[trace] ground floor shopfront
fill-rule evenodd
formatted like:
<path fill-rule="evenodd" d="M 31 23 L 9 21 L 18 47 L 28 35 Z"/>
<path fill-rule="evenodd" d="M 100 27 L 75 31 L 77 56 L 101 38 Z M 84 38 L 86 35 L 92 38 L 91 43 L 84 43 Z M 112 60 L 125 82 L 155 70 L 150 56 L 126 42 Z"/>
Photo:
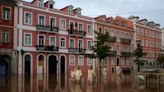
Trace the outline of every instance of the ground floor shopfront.
<path fill-rule="evenodd" d="M 87 75 L 88 72 L 87 72 L 90 66 L 93 66 L 93 70 L 94 68 L 97 73 L 98 67 L 100 65 L 98 59 L 93 58 L 89 58 L 82 54 L 72 53 L 60 53 L 42 52 L 32 52 L 28 51 L 30 52 L 18 53 L 16 60 L 16 68 L 17 72 L 16 73 L 20 75 L 21 74 L 23 78 L 27 75 L 33 77 L 33 76 L 37 76 L 37 74 L 42 75 L 46 77 L 50 77 L 51 74 L 55 75 L 57 79 L 63 77 L 63 76 L 68 77 L 70 77 L 70 73 L 77 65 L 81 68 L 83 75 Z M 108 57 L 108 59 L 105 59 L 104 63 L 106 67 L 107 66 L 109 74 L 110 73 L 115 73 L 116 71 L 116 67 L 118 64 L 121 65 L 122 69 L 127 68 L 129 68 L 131 71 L 131 63 L 132 61 L 130 57 L 125 57 L 117 56 L 115 57 Z"/>

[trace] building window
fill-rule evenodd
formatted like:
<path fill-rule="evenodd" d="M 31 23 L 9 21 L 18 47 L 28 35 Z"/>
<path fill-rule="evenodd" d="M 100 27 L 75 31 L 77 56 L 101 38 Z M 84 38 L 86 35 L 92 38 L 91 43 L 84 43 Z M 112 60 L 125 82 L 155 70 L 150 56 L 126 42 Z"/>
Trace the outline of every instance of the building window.
<path fill-rule="evenodd" d="M 26 24 L 30 24 L 31 26 L 32 22 L 32 14 L 27 12 L 25 12 L 24 17 L 24 23 Z"/>
<path fill-rule="evenodd" d="M 56 18 L 50 18 L 50 22 L 49 20 L 50 24 L 50 26 L 55 27 L 56 27 Z"/>
<path fill-rule="evenodd" d="M 88 66 L 92 66 L 93 64 L 93 58 L 87 58 L 87 64 Z"/>
<path fill-rule="evenodd" d="M 41 16 L 40 14 L 38 24 L 41 25 L 45 25 L 45 16 Z"/>
<path fill-rule="evenodd" d="M 73 7 L 69 7 L 68 9 L 68 13 L 72 14 L 73 12 Z"/>
<path fill-rule="evenodd" d="M 38 6 L 41 7 L 45 6 L 44 5 L 43 0 L 39 0 Z"/>
<path fill-rule="evenodd" d="M 124 65 L 125 60 L 124 62 L 124 60 L 126 59 L 122 58 L 121 65 Z"/>
<path fill-rule="evenodd" d="M 126 65 L 130 65 L 130 62 L 127 58 L 126 63 Z"/>
<path fill-rule="evenodd" d="M 2 31 L 2 43 L 9 43 L 9 39 L 10 35 L 9 36 L 9 31 Z"/>
<path fill-rule="evenodd" d="M 24 45 L 27 46 L 31 46 L 32 44 L 32 35 L 31 34 L 27 34 L 26 32 L 25 36 L 24 40 L 25 39 L 24 43 L 25 41 Z"/>
<path fill-rule="evenodd" d="M 60 42 L 61 40 L 60 44 L 61 48 L 65 48 L 66 46 L 65 38 L 60 38 Z"/>
<path fill-rule="evenodd" d="M 126 34 L 126 38 L 129 38 L 129 34 L 127 32 Z"/>
<path fill-rule="evenodd" d="M 69 26 L 70 30 L 73 30 L 74 28 L 74 22 L 72 20 L 70 23 L 69 21 Z"/>
<path fill-rule="evenodd" d="M 116 45 L 116 51 L 119 51 L 119 45 Z"/>
<path fill-rule="evenodd" d="M 92 46 L 92 41 L 88 41 L 88 45 L 86 46 L 88 46 L 88 50 L 91 50 Z"/>
<path fill-rule="evenodd" d="M 75 40 L 74 39 L 70 39 L 70 48 L 74 48 L 75 46 L 74 47 L 75 43 Z"/>
<path fill-rule="evenodd" d="M 73 55 L 69 55 L 69 65 L 71 66 L 75 65 L 75 56 Z"/>
<path fill-rule="evenodd" d="M 2 19 L 6 20 L 10 20 L 11 18 L 10 19 L 11 15 L 10 8 L 3 7 L 2 10 Z"/>
<path fill-rule="evenodd" d="M 83 48 L 83 41 L 81 40 L 78 41 L 78 46 L 79 48 Z"/>
<path fill-rule="evenodd" d="M 119 35 L 119 32 L 117 30 L 116 32 L 116 36 L 118 39 Z"/>
<path fill-rule="evenodd" d="M 60 28 L 62 29 L 66 29 L 66 21 L 62 19 L 60 21 Z"/>
<path fill-rule="evenodd" d="M 122 32 L 122 38 L 124 38 L 124 32 Z"/>
<path fill-rule="evenodd" d="M 122 45 L 122 51 L 124 51 L 124 45 Z"/>
<path fill-rule="evenodd" d="M 88 25 L 88 33 L 92 33 L 92 26 L 90 25 Z"/>
<path fill-rule="evenodd" d="M 50 37 L 49 40 L 49 45 L 52 46 L 56 46 L 56 37 Z"/>
<path fill-rule="evenodd" d="M 39 46 L 44 46 L 44 36 L 39 36 Z"/>
<path fill-rule="evenodd" d="M 126 47 L 126 50 L 127 52 L 130 51 L 129 46 L 128 44 Z"/>
<path fill-rule="evenodd" d="M 78 64 L 79 66 L 83 66 L 84 64 L 84 60 L 83 56 L 78 56 Z"/>
<path fill-rule="evenodd" d="M 111 30 L 111 36 L 114 36 L 114 30 Z"/>
<path fill-rule="evenodd" d="M 111 58 L 111 65 L 115 65 L 115 59 Z"/>
<path fill-rule="evenodd" d="M 80 23 L 78 23 L 78 30 L 81 31 L 83 30 L 83 25 Z"/>
<path fill-rule="evenodd" d="M 112 43 L 111 47 L 111 51 L 114 51 L 114 45 Z"/>
<path fill-rule="evenodd" d="M 101 33 L 102 31 L 101 27 L 99 27 L 98 33 Z"/>

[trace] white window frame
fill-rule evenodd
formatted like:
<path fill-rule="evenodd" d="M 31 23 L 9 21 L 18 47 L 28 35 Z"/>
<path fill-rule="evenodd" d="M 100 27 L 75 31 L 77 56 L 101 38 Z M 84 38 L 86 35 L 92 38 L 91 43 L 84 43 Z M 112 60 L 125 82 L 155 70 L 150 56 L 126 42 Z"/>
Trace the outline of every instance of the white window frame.
<path fill-rule="evenodd" d="M 67 26 L 66 22 L 66 19 L 61 18 L 60 21 L 60 29 L 66 30 L 66 24 Z M 65 27 L 63 29 L 61 23 L 62 20 L 65 21 Z"/>
<path fill-rule="evenodd" d="M 67 48 L 66 47 L 66 37 L 60 37 L 60 48 Z M 61 39 L 63 38 L 65 42 L 64 46 L 65 45 L 64 47 L 61 46 Z"/>
<path fill-rule="evenodd" d="M 33 19 L 33 13 L 31 12 L 25 11 L 24 14 L 24 24 L 32 25 Z M 26 23 L 26 16 L 27 12 L 29 14 L 31 14 L 31 21 L 30 19 L 31 23 Z"/>
<path fill-rule="evenodd" d="M 125 58 L 121 58 L 121 65 L 124 66 L 125 64 Z"/>
<path fill-rule="evenodd" d="M 49 19 L 49 26 L 51 26 L 51 18 L 55 19 L 55 25 L 52 26 L 55 27 L 56 27 L 56 23 L 57 21 L 56 17 L 54 17 L 50 16 Z"/>
<path fill-rule="evenodd" d="M 56 46 L 56 36 L 49 36 L 49 45 L 51 45 L 51 41 L 50 38 L 53 37 L 55 38 L 55 42 L 53 46 Z"/>
<path fill-rule="evenodd" d="M 46 22 L 46 18 L 45 15 L 39 14 L 38 15 L 38 26 L 39 24 L 39 16 L 43 16 L 44 17 L 44 21 L 43 25 L 45 26 Z"/>
<path fill-rule="evenodd" d="M 32 38 L 32 33 L 24 33 L 24 41 L 24 46 L 32 46 Z M 31 43 L 30 44 L 26 44 L 25 41 L 26 43 L 26 34 L 30 35 L 31 37 L 31 42 L 30 40 Z"/>
<path fill-rule="evenodd" d="M 39 36 L 43 36 L 44 37 L 44 41 L 43 46 L 45 45 L 45 38 L 46 40 L 45 35 L 41 34 L 39 34 L 38 37 L 38 43 L 37 41 L 38 44 L 36 45 L 39 45 Z"/>
<path fill-rule="evenodd" d="M 73 7 L 68 7 L 68 13 L 71 14 L 73 13 Z"/>
<path fill-rule="evenodd" d="M 92 34 L 93 32 L 92 24 L 87 24 L 87 33 Z M 89 32 L 89 26 L 91 26 L 91 32 Z"/>
<path fill-rule="evenodd" d="M 12 9 L 10 8 L 12 7 L 2 6 L 1 13 L 1 18 L 4 20 L 11 20 L 11 15 L 12 17 L 11 13 Z M 3 14 L 3 8 L 7 8 L 10 9 L 9 15 L 10 14 L 8 19 L 5 17 L 4 19 Z"/>
<path fill-rule="evenodd" d="M 75 38 L 69 38 L 69 49 L 71 47 L 70 40 L 73 39 L 74 41 L 74 49 L 75 47 Z"/>
<path fill-rule="evenodd" d="M 78 22 L 78 31 L 84 31 L 84 24 L 82 22 Z M 81 23 L 82 27 L 82 30 L 79 30 L 79 26 Z"/>
<path fill-rule="evenodd" d="M 84 64 L 84 56 L 80 55 L 79 54 L 78 59 L 78 66 L 83 66 Z M 80 63 L 80 59 L 79 58 L 82 57 L 82 63 Z"/>
<path fill-rule="evenodd" d="M 75 21 L 70 20 L 69 23 L 69 30 L 70 28 L 70 23 L 73 22 L 74 26 L 74 30 L 75 28 Z"/>
<path fill-rule="evenodd" d="M 89 58 L 88 56 L 87 60 L 87 64 L 88 66 L 92 66 L 93 64 L 93 58 Z M 89 63 L 90 62 L 92 63 Z"/>
<path fill-rule="evenodd" d="M 38 0 L 40 1 L 38 1 L 38 6 L 40 7 L 44 7 L 44 5 L 43 1 Z"/>
<path fill-rule="evenodd" d="M 111 65 L 115 65 L 115 59 L 113 58 L 111 58 Z"/>
<path fill-rule="evenodd" d="M 74 66 L 75 64 L 75 59 L 75 55 L 69 55 L 69 66 Z M 73 56 L 74 57 L 73 61 L 71 61 L 70 57 Z M 73 62 L 74 64 L 71 64 L 71 62 Z"/>
<path fill-rule="evenodd" d="M 2 38 L 1 42 L 2 40 L 2 43 L 9 43 L 10 41 L 10 31 L 8 30 L 2 30 L 2 36 L 1 34 Z M 3 33 L 8 33 L 8 41 L 3 41 Z M 6 39 L 5 38 L 5 40 L 6 40 Z"/>
<path fill-rule="evenodd" d="M 79 47 L 79 40 L 82 40 L 82 48 L 84 48 L 84 43 L 83 39 L 78 39 L 78 49 Z"/>
<path fill-rule="evenodd" d="M 92 40 L 87 40 L 87 49 L 90 50 L 91 50 L 91 49 L 93 45 Z M 91 42 L 91 48 L 89 48 L 88 44 L 89 46 L 89 42 Z"/>

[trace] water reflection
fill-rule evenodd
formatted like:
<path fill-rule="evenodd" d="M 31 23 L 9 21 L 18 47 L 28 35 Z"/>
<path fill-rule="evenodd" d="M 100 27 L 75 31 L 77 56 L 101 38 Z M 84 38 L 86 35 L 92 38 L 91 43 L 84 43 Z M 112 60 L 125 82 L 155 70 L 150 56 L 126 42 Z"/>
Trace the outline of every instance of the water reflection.
<path fill-rule="evenodd" d="M 38 75 L 35 77 L 31 78 L 28 76 L 24 77 L 26 78 L 19 77 L 21 76 L 4 77 L 0 77 L 0 92 L 141 92 L 139 91 L 146 92 L 164 92 L 164 84 L 163 82 L 159 85 L 154 81 L 153 80 L 148 83 L 149 84 L 145 86 L 143 82 L 141 82 L 137 83 L 134 75 L 127 75 L 117 76 L 114 74 L 112 74 L 107 76 L 107 78 L 100 80 L 96 80 L 93 84 L 87 83 L 87 77 L 84 76 L 83 80 L 79 83 L 72 82 L 70 78 L 65 78 L 67 77 L 63 76 L 60 78 L 59 79 L 55 77 L 55 75 L 48 76 Z"/>

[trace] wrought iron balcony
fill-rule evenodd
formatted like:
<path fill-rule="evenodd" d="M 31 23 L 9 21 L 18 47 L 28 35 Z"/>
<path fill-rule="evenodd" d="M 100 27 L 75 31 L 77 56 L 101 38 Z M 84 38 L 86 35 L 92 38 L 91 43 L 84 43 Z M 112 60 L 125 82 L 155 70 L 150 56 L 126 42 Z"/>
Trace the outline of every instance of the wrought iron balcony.
<path fill-rule="evenodd" d="M 49 46 L 39 45 L 34 46 L 36 47 L 36 50 L 43 51 L 58 51 L 58 47 L 54 46 Z"/>
<path fill-rule="evenodd" d="M 121 52 L 121 56 L 124 57 L 130 57 L 131 56 L 131 52 Z"/>
<path fill-rule="evenodd" d="M 82 36 L 80 37 L 86 36 L 86 32 L 84 31 L 78 31 L 73 29 L 69 29 L 68 31 L 69 35 L 78 36 Z"/>
<path fill-rule="evenodd" d="M 48 51 L 58 51 L 58 47 L 54 46 L 47 46 L 46 49 Z"/>
<path fill-rule="evenodd" d="M 85 53 L 86 51 L 86 49 L 80 48 L 79 49 L 79 53 Z"/>
<path fill-rule="evenodd" d="M 76 35 L 77 33 L 77 31 L 72 29 L 68 30 L 68 33 L 71 35 Z"/>
<path fill-rule="evenodd" d="M 81 36 L 86 36 L 86 32 L 84 31 L 78 31 L 78 35 Z"/>
<path fill-rule="evenodd" d="M 37 31 L 49 32 L 53 32 L 58 33 L 59 29 L 56 27 L 50 26 L 40 25 L 36 25 L 37 29 Z"/>
<path fill-rule="evenodd" d="M 109 55 L 114 57 L 118 54 L 117 53 L 116 51 L 109 51 Z"/>
<path fill-rule="evenodd" d="M 121 42 L 126 44 L 130 44 L 131 43 L 131 39 L 125 38 L 121 38 Z"/>
<path fill-rule="evenodd" d="M 110 36 L 109 41 L 112 42 L 116 42 L 116 37 L 112 36 Z"/>
<path fill-rule="evenodd" d="M 74 53 L 85 53 L 86 51 L 86 49 L 80 48 L 68 48 L 68 51 Z"/>

